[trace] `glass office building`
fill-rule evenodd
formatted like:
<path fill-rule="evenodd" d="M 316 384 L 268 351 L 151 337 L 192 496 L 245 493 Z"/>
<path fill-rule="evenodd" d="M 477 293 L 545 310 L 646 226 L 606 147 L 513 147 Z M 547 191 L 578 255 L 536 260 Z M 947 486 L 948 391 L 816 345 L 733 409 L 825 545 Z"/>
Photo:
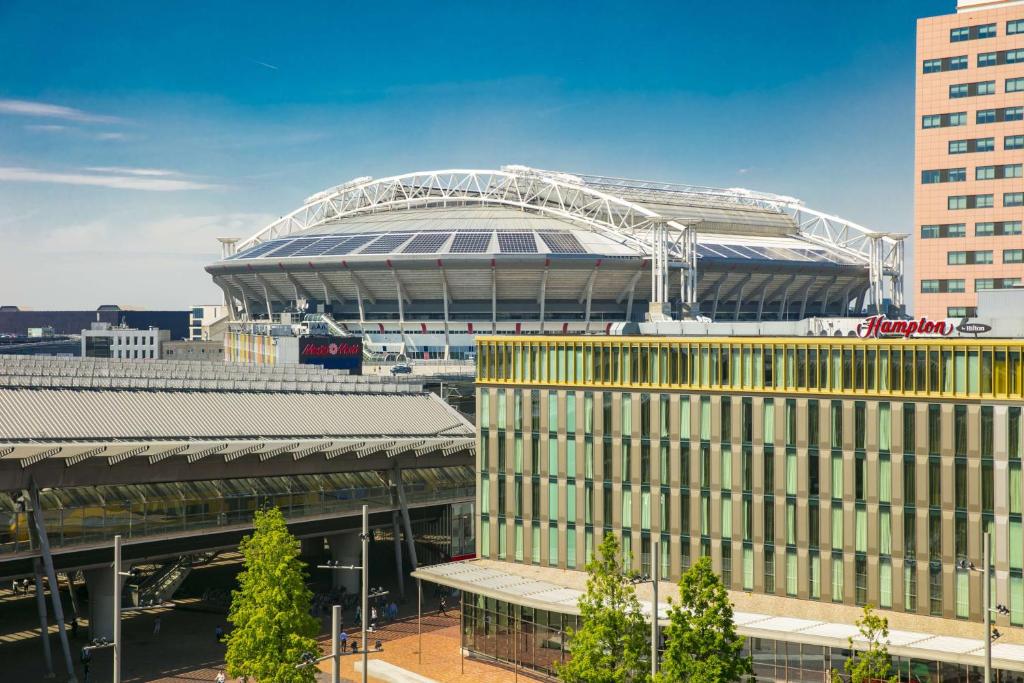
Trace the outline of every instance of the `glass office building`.
<path fill-rule="evenodd" d="M 1024 403 L 1024 343 L 1010 340 L 934 338 L 906 340 L 788 337 L 482 337 L 478 343 L 478 555 L 485 559 L 581 571 L 605 532 L 618 534 L 635 570 L 649 574 L 653 562 L 673 582 L 699 557 L 708 556 L 730 590 L 829 605 L 874 605 L 890 611 L 968 622 L 982 620 L 982 575 L 957 566 L 961 559 L 981 566 L 983 531 L 993 534 L 993 601 L 1010 609 L 995 621 L 1010 642 L 1024 642 L 1024 559 L 1021 407 Z M 660 556 L 651 556 L 655 540 L 660 540 Z"/>

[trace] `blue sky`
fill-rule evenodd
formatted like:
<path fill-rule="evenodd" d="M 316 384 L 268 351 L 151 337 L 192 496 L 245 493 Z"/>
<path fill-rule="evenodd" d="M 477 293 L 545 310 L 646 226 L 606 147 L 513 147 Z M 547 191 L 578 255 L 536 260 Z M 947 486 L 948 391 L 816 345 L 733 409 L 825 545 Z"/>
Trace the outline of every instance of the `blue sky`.
<path fill-rule="evenodd" d="M 58 3 L 0 1 L 0 286 L 0 304 L 46 307 L 92 307 L 104 303 L 176 308 L 220 299 L 201 267 L 216 257 L 218 235 L 247 236 L 320 189 L 360 176 L 452 167 L 491 167 L 515 163 L 553 169 L 762 190 L 801 197 L 811 206 L 884 230 L 911 231 L 916 17 L 952 12 L 953 0 L 629 3 L 303 3 Z"/>

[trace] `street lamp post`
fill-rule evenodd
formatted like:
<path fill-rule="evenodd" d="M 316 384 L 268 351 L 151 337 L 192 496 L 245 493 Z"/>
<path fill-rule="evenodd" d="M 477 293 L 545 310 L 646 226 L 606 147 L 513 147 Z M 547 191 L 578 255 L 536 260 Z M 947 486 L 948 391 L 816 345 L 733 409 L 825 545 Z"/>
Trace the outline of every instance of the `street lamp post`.
<path fill-rule="evenodd" d="M 992 627 L 992 614 L 1010 614 L 1006 605 L 998 604 L 994 607 L 991 606 L 991 533 L 986 531 L 983 535 L 983 565 L 980 569 L 967 560 L 960 560 L 957 564 L 959 569 L 972 571 L 983 572 L 983 580 L 982 584 L 983 598 L 984 650 L 984 683 L 992 683 L 992 643 L 1001 636 L 1000 632 Z"/>
<path fill-rule="evenodd" d="M 651 664 L 652 681 L 658 672 L 659 621 L 659 604 L 658 591 L 659 585 L 660 555 L 659 550 L 660 542 L 655 540 L 652 544 L 653 550 L 653 556 L 651 560 L 652 574 L 652 601 L 651 605 L 652 625 Z"/>
<path fill-rule="evenodd" d="M 360 536 L 362 545 L 362 557 L 361 566 L 336 564 L 318 565 L 318 568 L 334 570 L 361 570 L 361 591 L 360 602 L 362 638 L 361 646 L 363 663 L 362 672 L 362 683 L 368 683 L 368 648 L 367 637 L 369 616 L 368 611 L 369 586 L 368 581 L 368 544 L 369 540 L 368 521 L 368 505 L 362 505 L 362 531 Z M 335 657 L 335 665 L 333 669 L 333 682 L 338 683 L 340 675 L 338 661 Z M 338 624 L 334 624 L 332 636 L 332 642 L 336 642 L 338 635 Z M 388 594 L 387 591 L 378 590 L 374 592 L 373 597 L 380 597 Z M 340 606 L 334 606 L 338 616 L 340 620 Z M 336 651 L 336 645 L 331 650 Z"/>
<path fill-rule="evenodd" d="M 658 618 L 659 614 L 658 603 L 658 592 L 660 552 L 659 554 L 660 541 L 653 541 L 653 554 L 651 562 L 652 575 L 634 575 L 631 581 L 633 585 L 652 582 L 651 622 L 651 671 L 652 677 L 656 675 L 658 670 L 658 659 L 659 631 Z"/>

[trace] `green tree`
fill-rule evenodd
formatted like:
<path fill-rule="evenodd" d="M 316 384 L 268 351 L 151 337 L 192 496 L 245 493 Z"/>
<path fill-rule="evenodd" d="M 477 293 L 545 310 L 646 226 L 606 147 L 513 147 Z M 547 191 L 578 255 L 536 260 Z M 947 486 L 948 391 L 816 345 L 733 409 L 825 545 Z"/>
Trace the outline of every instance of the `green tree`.
<path fill-rule="evenodd" d="M 226 664 L 230 676 L 246 676 L 261 682 L 290 683 L 314 683 L 316 667 L 295 668 L 305 652 L 318 652 L 315 638 L 320 626 L 309 613 L 312 595 L 305 583 L 306 575 L 303 563 L 298 559 L 301 544 L 287 529 L 282 513 L 276 507 L 265 511 L 257 511 L 254 518 L 254 533 L 242 539 L 240 548 L 244 558 L 244 570 L 238 575 L 239 589 L 234 591 L 228 619 L 234 626 L 227 640 Z"/>
<path fill-rule="evenodd" d="M 681 576 L 679 583 L 680 597 L 678 603 L 670 598 L 669 623 L 664 632 L 666 644 L 658 676 L 659 683 L 668 683 L 685 680 L 694 683 L 723 683 L 741 680 L 742 676 L 752 674 L 752 661 L 750 656 L 742 657 L 744 637 L 738 635 L 733 619 L 733 608 L 724 585 L 713 571 L 710 558 L 703 557 Z"/>
<path fill-rule="evenodd" d="M 614 534 L 607 533 L 594 559 L 587 564 L 588 579 L 586 593 L 578 599 L 582 623 L 579 629 L 568 632 L 571 655 L 568 663 L 557 668 L 560 680 L 575 683 L 649 683 L 650 674 L 648 630 L 632 581 L 633 576 L 624 565 L 618 540 Z"/>
<path fill-rule="evenodd" d="M 898 683 L 898 674 L 891 672 L 891 660 L 887 648 L 889 636 L 888 622 L 887 618 L 876 614 L 871 603 L 863 607 L 863 616 L 855 622 L 866 644 L 866 649 L 863 643 L 855 643 L 853 638 L 848 638 L 849 647 L 853 654 L 844 664 L 845 673 L 852 683 L 862 683 L 877 682 Z M 833 683 L 840 683 L 844 679 L 836 669 L 831 671 Z"/>

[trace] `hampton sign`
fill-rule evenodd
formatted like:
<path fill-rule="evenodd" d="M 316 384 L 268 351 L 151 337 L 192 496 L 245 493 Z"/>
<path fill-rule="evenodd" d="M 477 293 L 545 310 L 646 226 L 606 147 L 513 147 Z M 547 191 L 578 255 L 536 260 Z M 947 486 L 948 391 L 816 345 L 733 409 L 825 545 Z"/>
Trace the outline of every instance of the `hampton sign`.
<path fill-rule="evenodd" d="M 935 321 L 923 316 L 915 320 L 893 320 L 881 315 L 865 318 L 856 328 L 857 335 L 862 338 L 898 337 L 909 338 L 923 336 L 949 336 L 956 332 L 963 334 L 978 334 L 987 332 L 991 330 L 991 326 L 981 323 L 973 323 L 964 318 L 957 326 L 953 322 L 941 320 Z"/>

